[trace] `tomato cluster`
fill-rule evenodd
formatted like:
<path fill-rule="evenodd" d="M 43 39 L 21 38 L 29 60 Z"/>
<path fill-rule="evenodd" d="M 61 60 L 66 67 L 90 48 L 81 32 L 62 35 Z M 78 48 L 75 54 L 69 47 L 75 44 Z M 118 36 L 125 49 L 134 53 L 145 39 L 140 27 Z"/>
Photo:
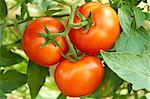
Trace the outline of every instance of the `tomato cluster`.
<path fill-rule="evenodd" d="M 101 61 L 94 55 L 97 54 L 102 50 L 107 50 L 111 48 L 120 33 L 120 27 L 118 18 L 116 12 L 110 7 L 104 4 L 98 3 L 87 3 L 82 6 L 78 8 L 78 10 L 83 16 L 87 18 L 90 12 L 92 13 L 92 17 L 91 20 L 94 24 L 89 27 L 88 31 L 86 31 L 84 27 L 77 29 L 72 28 L 69 32 L 69 37 L 74 46 L 82 52 L 89 54 L 85 56 L 84 56 L 75 62 L 71 62 L 73 61 L 67 59 L 63 59 L 61 54 L 65 54 L 67 53 L 69 48 L 67 43 L 64 37 L 60 36 L 56 37 L 55 39 L 58 43 L 61 46 L 57 46 L 51 42 L 44 47 L 41 47 L 42 45 L 47 39 L 38 35 L 38 33 L 42 33 L 45 34 L 45 31 L 44 26 L 46 26 L 48 30 L 54 34 L 60 32 L 64 31 L 64 27 L 62 23 L 56 19 L 49 17 L 38 18 L 29 24 L 24 33 L 22 43 L 23 41 L 23 49 L 28 57 L 30 58 L 30 60 L 42 66 L 49 66 L 55 64 L 59 62 L 54 75 L 56 83 L 58 87 L 64 95 L 69 96 L 75 97 L 84 96 L 89 94 L 93 92 L 98 86 L 101 82 L 104 74 L 104 69 Z M 79 17 L 75 14 L 74 19 L 74 23 L 80 23 L 81 21 Z"/>

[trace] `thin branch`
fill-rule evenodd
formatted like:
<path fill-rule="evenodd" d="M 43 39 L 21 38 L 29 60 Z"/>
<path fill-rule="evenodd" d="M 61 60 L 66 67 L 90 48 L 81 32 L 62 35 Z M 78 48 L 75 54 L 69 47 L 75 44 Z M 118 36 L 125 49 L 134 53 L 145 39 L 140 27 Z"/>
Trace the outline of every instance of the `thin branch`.
<path fill-rule="evenodd" d="M 7 27 L 15 26 L 17 24 L 21 24 L 31 20 L 32 19 L 27 19 L 23 20 L 15 24 L 14 23 L 6 25 L 6 27 Z"/>
<path fill-rule="evenodd" d="M 15 24 L 14 23 L 6 25 L 6 27 L 7 27 L 15 26 L 17 24 L 21 24 L 31 20 L 32 19 L 27 19 L 23 20 Z"/>
<path fill-rule="evenodd" d="M 20 4 L 21 3 L 16 3 L 16 4 L 12 6 L 9 8 L 7 9 L 10 10 L 14 8 Z"/>
<path fill-rule="evenodd" d="M 45 16 L 37 16 L 35 17 L 31 17 L 21 21 L 15 24 L 14 23 L 10 24 L 7 24 L 6 27 L 16 26 L 14 25 L 18 24 L 21 24 L 26 22 L 29 21 L 33 20 L 33 18 L 34 18 L 47 17 Z M 54 15 L 50 16 L 56 18 L 69 16 L 69 14 L 63 14 L 61 15 Z"/>

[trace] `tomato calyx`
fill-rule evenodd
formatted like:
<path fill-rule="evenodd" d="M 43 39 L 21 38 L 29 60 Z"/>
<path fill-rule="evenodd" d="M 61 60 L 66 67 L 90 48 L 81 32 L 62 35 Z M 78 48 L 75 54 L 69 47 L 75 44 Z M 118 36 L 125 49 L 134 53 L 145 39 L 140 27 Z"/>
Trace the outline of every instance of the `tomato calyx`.
<path fill-rule="evenodd" d="M 74 57 L 74 53 L 68 52 L 67 54 L 63 54 L 61 51 L 60 54 L 66 59 L 70 60 L 72 62 L 76 62 L 83 58 L 83 57 L 87 55 L 84 53 L 76 53 L 78 54 L 78 58 L 76 58 Z"/>
<path fill-rule="evenodd" d="M 61 52 L 59 53 L 66 59 L 70 60 L 72 62 L 76 62 L 77 60 L 78 59 L 74 59 L 73 57 L 70 56 L 73 56 L 73 53 L 67 53 L 66 55 Z"/>
<path fill-rule="evenodd" d="M 93 25 L 94 25 L 94 22 L 91 20 L 92 16 L 92 12 L 90 12 L 87 18 L 82 15 L 77 8 L 76 13 L 76 14 L 81 21 L 80 25 L 82 25 L 78 28 L 82 28 L 83 27 L 85 31 L 86 32 L 87 32 L 89 28 Z"/>
<path fill-rule="evenodd" d="M 60 33 L 52 34 L 44 24 L 44 27 L 46 34 L 42 33 L 38 33 L 39 35 L 40 36 L 45 38 L 46 40 L 44 44 L 42 44 L 41 48 L 42 46 L 42 48 L 46 46 L 48 44 L 52 42 L 54 45 L 60 47 L 59 43 L 55 40 L 57 38 L 55 37 L 62 36 L 63 36 L 63 33 Z"/>
<path fill-rule="evenodd" d="M 52 43 L 56 46 L 60 47 L 59 43 L 55 40 L 58 36 L 61 36 L 66 37 L 65 33 L 63 32 L 58 33 L 54 34 L 50 32 L 52 31 L 49 31 L 47 27 L 44 25 L 44 29 L 46 33 L 38 33 L 38 35 L 45 38 L 46 39 L 45 44 L 44 42 L 41 46 L 43 49 L 47 44 Z M 79 56 L 75 58 L 74 55 L 74 53 L 73 52 L 69 52 L 66 54 L 64 54 L 60 51 L 58 52 L 65 58 L 71 61 L 71 62 L 75 62 L 79 60 L 80 59 Z"/>
<path fill-rule="evenodd" d="M 56 46 L 59 47 L 60 47 L 59 43 L 55 40 L 58 36 L 64 36 L 65 37 L 66 36 L 64 32 L 57 33 L 55 34 L 51 33 L 51 31 L 49 31 L 47 27 L 44 25 L 44 29 L 46 33 L 38 33 L 38 35 L 45 38 L 46 39 L 45 44 L 44 42 L 41 46 L 43 49 L 47 44 L 52 43 Z M 79 60 L 81 57 L 78 56 L 78 58 L 74 58 L 74 53 L 70 52 L 69 52 L 66 54 L 64 54 L 60 51 L 58 52 L 65 58 L 71 61 L 71 62 L 75 62 Z"/>

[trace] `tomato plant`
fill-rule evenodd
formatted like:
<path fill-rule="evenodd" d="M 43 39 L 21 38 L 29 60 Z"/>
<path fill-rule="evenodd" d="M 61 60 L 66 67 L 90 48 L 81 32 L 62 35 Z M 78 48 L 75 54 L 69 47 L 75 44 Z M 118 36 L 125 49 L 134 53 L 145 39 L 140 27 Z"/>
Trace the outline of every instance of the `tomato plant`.
<path fill-rule="evenodd" d="M 130 98 L 139 99 L 149 99 L 150 97 L 150 52 L 150 9 L 149 0 L 0 0 L 0 75 L 0 99 L 5 99 L 9 98 L 18 99 L 68 99 L 76 97 L 82 99 L 126 99 Z"/>
<path fill-rule="evenodd" d="M 87 31 L 83 28 L 75 29 L 71 29 L 69 36 L 72 42 L 75 46 L 76 47 L 80 50 L 84 52 L 92 54 L 96 54 L 100 52 L 100 50 L 106 50 L 110 49 L 116 40 L 120 33 L 120 29 L 119 20 L 116 12 L 112 8 L 107 5 L 99 3 L 93 2 L 91 3 L 87 3 L 82 6 L 78 8 L 79 12 L 85 17 L 89 17 L 88 16 L 90 12 L 92 13 L 92 17 L 91 20 L 93 23 L 93 25 L 89 27 L 89 28 Z M 79 23 L 81 22 L 80 17 L 79 19 L 77 15 L 75 15 L 74 22 L 78 24 Z"/>
<path fill-rule="evenodd" d="M 57 37 L 56 40 L 60 46 L 61 47 L 56 46 L 54 43 L 50 43 L 44 47 L 40 47 L 46 42 L 46 40 L 45 38 L 38 35 L 38 33 L 45 33 L 44 26 L 46 26 L 49 31 L 53 33 L 55 33 L 60 32 L 64 30 L 64 28 L 63 24 L 56 19 L 48 17 L 42 17 L 44 18 L 39 18 L 30 23 L 25 30 L 22 41 L 23 43 L 23 49 L 29 58 L 34 62 L 42 66 L 49 66 L 55 64 L 60 61 L 61 57 L 62 59 L 60 52 L 64 53 L 65 55 L 66 51 L 67 53 L 68 47 L 67 43 L 63 37 Z"/>
<path fill-rule="evenodd" d="M 57 67 L 55 73 L 55 80 L 57 84 L 59 89 L 61 90 L 64 95 L 74 97 L 78 97 L 87 95 L 94 91 L 98 86 L 101 83 L 103 76 L 104 71 L 103 66 L 101 62 L 97 57 L 93 56 L 84 56 L 84 57 L 80 59 L 80 60 L 76 62 L 72 62 L 69 60 L 65 59 L 60 62 Z"/>

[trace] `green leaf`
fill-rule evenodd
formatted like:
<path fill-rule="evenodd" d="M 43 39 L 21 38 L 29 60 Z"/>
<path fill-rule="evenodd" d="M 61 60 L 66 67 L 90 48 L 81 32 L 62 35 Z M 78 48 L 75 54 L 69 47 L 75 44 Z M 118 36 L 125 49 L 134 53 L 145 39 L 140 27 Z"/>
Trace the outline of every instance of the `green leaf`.
<path fill-rule="evenodd" d="M 125 34 L 127 33 L 122 32 L 118 41 L 117 42 L 117 51 L 121 52 L 125 51 L 129 51 L 133 53 L 139 53 L 144 51 L 148 49 L 149 41 L 150 41 L 149 37 L 150 38 L 147 31 L 143 28 L 138 28 L 140 29 L 133 29 L 129 35 Z"/>
<path fill-rule="evenodd" d="M 6 17 L 8 13 L 7 8 L 7 6 L 5 0 L 0 0 L 0 17 Z"/>
<path fill-rule="evenodd" d="M 3 71 L 0 71 L 0 90 L 5 93 L 11 92 L 12 91 L 18 88 L 19 87 L 20 87 L 25 84 L 27 80 L 27 76 L 24 74 L 20 73 L 15 70 L 10 70 L 4 73 Z"/>
<path fill-rule="evenodd" d="M 22 20 L 25 15 L 27 11 L 27 8 L 25 4 L 23 4 L 25 3 L 21 4 L 21 16 Z"/>
<path fill-rule="evenodd" d="M 0 49 L 2 45 L 2 39 L 3 33 L 0 29 Z"/>
<path fill-rule="evenodd" d="M 145 52 L 142 54 L 134 54 L 127 52 L 129 53 L 125 52 L 113 52 L 109 53 L 104 51 L 101 51 L 102 56 L 104 60 L 110 69 L 114 72 L 120 77 L 125 80 L 128 81 L 128 82 L 133 84 L 133 88 L 134 90 L 143 89 L 150 89 L 150 71 L 149 73 L 150 69 L 150 52 Z"/>
<path fill-rule="evenodd" d="M 0 99 L 6 99 L 7 98 L 5 94 L 0 90 Z"/>
<path fill-rule="evenodd" d="M 104 70 L 106 70 L 104 72 L 104 76 L 102 82 L 98 88 L 96 89 L 98 90 L 96 90 L 90 95 L 88 97 L 96 99 L 101 99 L 99 98 L 111 96 L 114 94 L 115 94 L 116 90 L 119 88 L 122 83 L 122 79 L 119 77 L 112 71 L 106 66 Z"/>
<path fill-rule="evenodd" d="M 114 99 L 127 99 L 127 96 L 125 95 L 116 94 L 111 98 Z"/>
<path fill-rule="evenodd" d="M 136 27 L 138 28 L 142 26 L 143 26 L 145 18 L 145 14 L 141 11 L 143 10 L 139 10 L 141 9 L 137 7 L 133 7 L 133 11 L 136 23 Z"/>
<path fill-rule="evenodd" d="M 2 45 L 3 32 L 4 28 L 6 21 L 5 23 L 5 19 L 1 18 L 0 19 L 0 49 Z"/>
<path fill-rule="evenodd" d="M 29 17 L 30 19 L 30 17 L 27 4 L 28 2 L 28 0 L 21 0 L 21 18 L 24 19 L 26 14 L 28 19 Z"/>
<path fill-rule="evenodd" d="M 146 12 L 145 13 L 145 19 L 150 21 L 150 13 Z"/>
<path fill-rule="evenodd" d="M 118 10 L 118 9 L 120 6 L 120 0 L 109 0 L 110 2 L 110 6 L 114 8 L 112 9 Z"/>
<path fill-rule="evenodd" d="M 126 1 L 128 5 L 132 6 L 136 6 L 143 0 L 125 0 L 125 3 Z"/>
<path fill-rule="evenodd" d="M 99 89 L 98 87 L 98 92 L 100 96 L 101 94 L 101 97 L 105 97 L 113 95 L 120 86 L 122 83 L 122 79 L 119 77 L 107 67 L 105 67 L 105 72 L 103 82 L 101 83 Z"/>
<path fill-rule="evenodd" d="M 19 36 L 14 33 L 12 33 L 12 31 L 8 28 L 3 28 L 2 33 L 3 33 L 2 38 L 2 45 L 6 46 L 5 45 L 8 46 L 6 45 L 12 44 L 16 42 L 16 40 L 18 40 L 17 36 L 18 38 Z M 19 34 L 18 32 L 17 34 Z"/>
<path fill-rule="evenodd" d="M 92 0 L 85 0 L 86 4 L 88 2 L 92 2 Z"/>
<path fill-rule="evenodd" d="M 32 99 L 35 99 L 40 89 L 43 85 L 45 81 L 45 79 L 48 74 L 48 67 L 43 67 L 33 63 L 34 62 L 29 62 L 28 67 L 28 71 L 27 69 L 28 75 L 28 80 L 27 80 L 30 90 L 30 92 Z"/>
<path fill-rule="evenodd" d="M 150 97 L 149 97 L 144 96 L 140 97 L 140 99 L 146 99 L 150 98 Z"/>
<path fill-rule="evenodd" d="M 9 66 L 20 63 L 21 62 L 24 60 L 22 57 L 14 53 L 13 53 L 5 48 L 0 48 L 0 66 L 6 67 L 4 66 Z"/>
<path fill-rule="evenodd" d="M 123 30 L 126 34 L 129 34 L 131 30 L 131 24 L 133 19 L 132 16 L 132 11 L 130 7 L 126 5 L 123 5 L 122 7 L 118 9 L 118 13 L 121 26 Z"/>
<path fill-rule="evenodd" d="M 57 98 L 58 99 L 66 99 L 66 96 L 63 94 L 61 92 Z"/>

